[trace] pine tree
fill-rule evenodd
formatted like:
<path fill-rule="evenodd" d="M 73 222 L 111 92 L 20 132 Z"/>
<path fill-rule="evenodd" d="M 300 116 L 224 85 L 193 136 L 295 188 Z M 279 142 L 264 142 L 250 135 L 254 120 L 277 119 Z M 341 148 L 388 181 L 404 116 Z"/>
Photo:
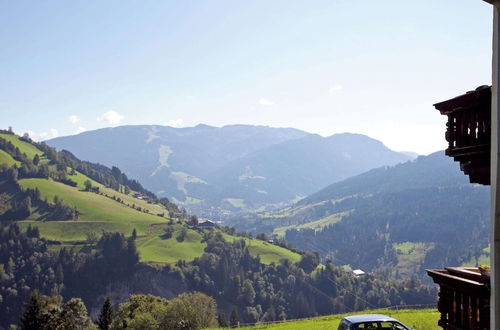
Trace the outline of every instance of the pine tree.
<path fill-rule="evenodd" d="M 135 228 L 134 228 L 132 232 L 132 237 L 131 235 L 132 239 L 132 240 L 136 240 L 137 238 L 137 232 Z"/>
<path fill-rule="evenodd" d="M 20 328 L 23 330 L 38 330 L 43 328 L 44 324 L 41 313 L 42 309 L 42 301 L 40 292 L 37 290 L 32 291 L 28 302 L 25 304 L 23 312 L 20 319 Z"/>
<path fill-rule="evenodd" d="M 220 313 L 218 316 L 218 320 L 219 326 L 224 328 L 229 326 L 228 325 L 226 318 L 225 313 Z"/>
<path fill-rule="evenodd" d="M 234 308 L 231 313 L 230 318 L 230 327 L 233 328 L 238 327 L 239 325 L 239 318 L 237 310 Z"/>
<path fill-rule="evenodd" d="M 38 165 L 40 161 L 40 158 L 38 154 L 36 154 L 33 159 L 33 163 L 35 166 L 39 166 Z"/>
<path fill-rule="evenodd" d="M 112 303 L 110 297 L 107 297 L 101 309 L 98 319 L 96 323 L 98 326 L 100 330 L 109 330 L 113 319 L 113 312 Z"/>

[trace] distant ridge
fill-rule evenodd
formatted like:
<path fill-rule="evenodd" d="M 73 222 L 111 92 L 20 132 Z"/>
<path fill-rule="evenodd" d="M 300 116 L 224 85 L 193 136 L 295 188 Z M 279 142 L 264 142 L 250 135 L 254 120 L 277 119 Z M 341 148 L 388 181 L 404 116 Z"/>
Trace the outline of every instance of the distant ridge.
<path fill-rule="evenodd" d="M 124 126 L 88 131 L 77 135 L 56 138 L 45 142 L 59 150 L 66 149 L 82 159 L 122 168 L 127 175 L 139 179 L 148 189 L 161 196 L 168 197 L 200 215 L 218 217 L 225 213 L 274 207 L 285 204 L 314 192 L 329 184 L 383 165 L 392 165 L 410 160 L 408 155 L 390 150 L 380 142 L 363 135 L 350 133 L 336 134 L 325 138 L 318 135 L 291 128 L 274 128 L 265 126 L 235 125 L 216 127 L 201 124 L 194 127 L 178 128 L 154 125 Z"/>

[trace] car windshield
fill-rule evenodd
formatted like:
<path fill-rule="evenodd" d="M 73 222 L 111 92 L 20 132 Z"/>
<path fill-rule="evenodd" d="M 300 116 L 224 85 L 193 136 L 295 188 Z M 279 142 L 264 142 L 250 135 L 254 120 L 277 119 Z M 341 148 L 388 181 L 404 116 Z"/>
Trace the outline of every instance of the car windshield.
<path fill-rule="evenodd" d="M 364 322 L 356 324 L 351 327 L 351 329 L 378 329 L 397 330 L 407 330 L 407 328 L 398 322 L 392 321 L 380 321 L 378 322 Z"/>

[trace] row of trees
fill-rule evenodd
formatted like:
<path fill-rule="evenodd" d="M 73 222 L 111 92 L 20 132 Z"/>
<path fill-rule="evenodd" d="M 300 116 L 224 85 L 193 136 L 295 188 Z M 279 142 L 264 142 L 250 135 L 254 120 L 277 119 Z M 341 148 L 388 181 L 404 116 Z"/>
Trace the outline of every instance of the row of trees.
<path fill-rule="evenodd" d="M 50 330 L 54 329 L 69 330 L 79 329 L 83 330 L 100 329 L 98 330 L 143 329 L 153 330 L 158 329 L 199 329 L 219 326 L 216 316 L 217 305 L 213 299 L 199 292 L 182 294 L 170 301 L 153 295 L 133 295 L 125 302 L 113 308 L 110 298 L 106 299 L 96 320 L 93 322 L 89 316 L 84 302 L 78 298 L 72 298 L 63 304 L 61 296 L 44 296 L 37 290 L 33 290 L 24 307 L 20 319 L 19 325 L 21 330 Z"/>

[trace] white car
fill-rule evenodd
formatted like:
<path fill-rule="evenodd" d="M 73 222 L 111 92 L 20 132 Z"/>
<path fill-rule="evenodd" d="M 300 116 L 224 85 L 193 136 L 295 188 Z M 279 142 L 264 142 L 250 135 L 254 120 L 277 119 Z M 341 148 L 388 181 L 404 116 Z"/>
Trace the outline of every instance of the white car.
<path fill-rule="evenodd" d="M 385 315 L 379 314 L 365 314 L 361 315 L 356 315 L 345 317 L 341 320 L 338 330 L 349 330 L 366 329 L 389 330 L 411 330 L 411 329 L 399 321 L 391 317 Z"/>

